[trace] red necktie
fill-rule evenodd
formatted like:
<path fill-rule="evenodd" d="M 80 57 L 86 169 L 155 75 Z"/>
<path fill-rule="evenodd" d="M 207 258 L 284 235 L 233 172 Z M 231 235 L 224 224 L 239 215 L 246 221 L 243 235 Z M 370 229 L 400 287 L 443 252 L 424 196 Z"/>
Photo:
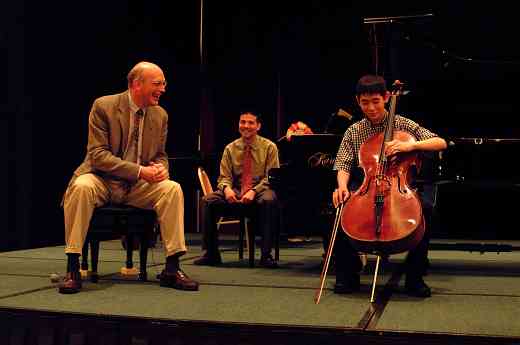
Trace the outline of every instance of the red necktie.
<path fill-rule="evenodd" d="M 252 188 L 252 161 L 251 148 L 248 144 L 244 149 L 243 159 L 242 164 L 242 169 L 241 190 L 241 197 L 248 191 Z"/>

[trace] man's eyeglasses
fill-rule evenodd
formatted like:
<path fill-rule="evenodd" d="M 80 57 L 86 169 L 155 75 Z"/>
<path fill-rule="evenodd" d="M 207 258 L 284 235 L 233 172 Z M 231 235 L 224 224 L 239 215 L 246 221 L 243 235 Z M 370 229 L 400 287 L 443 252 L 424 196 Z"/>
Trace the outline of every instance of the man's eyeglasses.
<path fill-rule="evenodd" d="M 151 84 L 156 87 L 164 86 L 165 88 L 167 85 L 167 81 L 163 80 L 165 81 L 152 81 Z"/>

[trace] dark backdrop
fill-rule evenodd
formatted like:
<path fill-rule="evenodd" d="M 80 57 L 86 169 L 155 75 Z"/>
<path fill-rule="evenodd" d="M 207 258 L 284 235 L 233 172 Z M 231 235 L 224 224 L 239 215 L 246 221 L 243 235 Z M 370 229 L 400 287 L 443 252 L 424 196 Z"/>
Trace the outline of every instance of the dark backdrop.
<path fill-rule="evenodd" d="M 170 83 L 161 103 L 170 113 L 168 152 L 174 158 L 172 175 L 182 183 L 187 197 L 187 231 L 194 231 L 193 211 L 194 169 L 199 157 L 197 147 L 199 128 L 205 128 L 202 139 L 204 164 L 215 168 L 224 145 L 237 136 L 237 116 L 241 109 L 256 109 L 265 117 L 262 134 L 277 139 L 295 119 L 305 121 L 317 132 L 322 130 L 333 112 L 343 108 L 361 118 L 353 98 L 353 88 L 358 77 L 375 69 L 375 55 L 378 62 L 378 72 L 389 80 L 400 79 L 408 83 L 411 93 L 399 101 L 398 110 L 445 136 L 519 137 L 520 124 L 515 111 L 520 49 L 515 43 L 514 12 L 510 4 L 497 2 L 479 5 L 469 1 L 404 1 L 377 6 L 353 2 L 303 1 L 289 5 L 280 1 L 242 2 L 204 1 L 203 60 L 199 50 L 200 1 L 114 2 L 40 2 L 24 0 L 8 2 L 3 13 L 1 40 L 7 80 L 0 124 L 0 146 L 6 163 L 0 176 L 3 182 L 0 250 L 5 250 L 63 243 L 63 220 L 59 204 L 68 179 L 85 154 L 88 113 L 93 100 L 99 96 L 124 90 L 126 72 L 139 60 L 151 60 L 162 66 Z M 415 15 L 433 12 L 431 19 L 406 20 L 372 27 L 362 23 L 365 17 Z"/>

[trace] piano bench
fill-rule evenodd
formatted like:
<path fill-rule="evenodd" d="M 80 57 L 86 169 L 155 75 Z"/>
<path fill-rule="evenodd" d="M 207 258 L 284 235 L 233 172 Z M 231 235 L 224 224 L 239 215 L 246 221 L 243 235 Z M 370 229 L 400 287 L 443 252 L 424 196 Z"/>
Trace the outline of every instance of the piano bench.
<path fill-rule="evenodd" d="M 147 270 L 146 272 L 148 251 L 156 223 L 156 215 L 155 211 L 138 208 L 126 205 L 121 205 L 109 204 L 95 209 L 90 222 L 90 226 L 87 235 L 82 251 L 81 271 L 81 275 L 85 278 L 89 276 L 92 282 L 98 282 L 98 273 L 97 273 L 99 253 L 99 244 L 100 240 L 111 238 L 114 234 L 124 236 L 123 246 L 126 250 L 126 263 L 125 267 L 121 268 L 121 275 L 128 275 L 137 276 L 140 281 L 147 281 Z M 133 250 L 139 247 L 140 257 L 140 272 L 133 265 Z M 88 258 L 89 244 L 91 251 L 91 271 L 89 272 Z M 138 246 L 134 241 L 135 236 L 139 238 Z"/>

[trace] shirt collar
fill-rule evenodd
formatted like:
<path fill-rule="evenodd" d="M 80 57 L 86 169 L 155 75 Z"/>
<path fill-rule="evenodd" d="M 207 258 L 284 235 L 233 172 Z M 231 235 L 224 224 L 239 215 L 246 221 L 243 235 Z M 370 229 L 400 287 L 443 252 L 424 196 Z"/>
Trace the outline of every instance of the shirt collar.
<path fill-rule="evenodd" d="M 250 145 L 252 149 L 255 149 L 257 147 L 258 143 L 258 135 L 256 135 L 253 140 L 251 144 Z M 240 138 L 240 140 L 242 148 L 245 148 L 247 144 L 246 143 L 243 139 L 244 138 Z"/>
<path fill-rule="evenodd" d="M 136 105 L 132 99 L 130 92 L 128 92 L 129 105 L 130 111 L 131 114 L 135 114 L 140 108 Z M 143 110 L 143 115 L 146 114 L 146 108 L 145 108 L 141 110 Z"/>

